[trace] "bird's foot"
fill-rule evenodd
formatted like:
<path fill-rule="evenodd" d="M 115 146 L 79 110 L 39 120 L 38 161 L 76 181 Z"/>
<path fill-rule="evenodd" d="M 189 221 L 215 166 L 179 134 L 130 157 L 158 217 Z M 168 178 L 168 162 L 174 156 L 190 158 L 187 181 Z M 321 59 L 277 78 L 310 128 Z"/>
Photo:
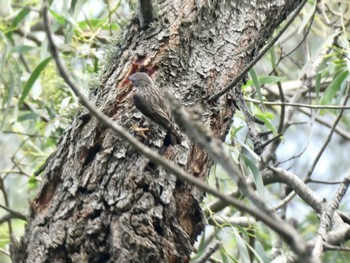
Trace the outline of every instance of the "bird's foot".
<path fill-rule="evenodd" d="M 147 136 L 143 133 L 149 130 L 149 128 L 143 128 L 136 126 L 138 125 L 133 124 L 131 127 L 138 135 L 147 140 L 148 140 Z"/>

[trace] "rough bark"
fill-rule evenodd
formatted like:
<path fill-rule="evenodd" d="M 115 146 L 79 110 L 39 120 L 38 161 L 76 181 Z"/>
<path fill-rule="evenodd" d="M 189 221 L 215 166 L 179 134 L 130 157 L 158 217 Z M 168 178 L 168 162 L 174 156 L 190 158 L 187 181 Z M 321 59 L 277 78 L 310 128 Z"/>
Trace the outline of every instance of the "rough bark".
<path fill-rule="evenodd" d="M 37 197 L 31 204 L 29 219 L 24 235 L 19 243 L 12 245 L 11 251 L 13 262 L 188 262 L 194 241 L 205 225 L 199 204 L 203 194 L 191 186 L 183 183 L 157 165 L 153 164 L 129 146 L 127 142 L 116 137 L 83 110 L 73 121 L 71 128 L 62 136 L 53 155 L 49 158 L 43 173 L 43 183 Z M 132 104 L 133 88 L 126 78 L 132 73 L 140 70 L 149 72 L 159 87 L 169 89 L 188 109 L 198 104 L 203 108 L 202 123 L 209 127 L 217 137 L 223 138 L 229 129 L 234 112 L 233 101 L 234 92 L 230 92 L 215 102 L 208 104 L 205 99 L 225 86 L 252 58 L 277 26 L 301 2 L 292 0 L 238 1 L 160 1 L 158 8 L 158 19 L 146 29 L 141 29 L 136 19 L 131 23 L 117 47 L 113 60 L 102 74 L 101 84 L 90 96 L 103 112 L 132 133 L 131 124 L 144 125 L 144 119 Z M 182 135 L 184 140 L 181 145 L 167 147 L 162 154 L 196 177 L 206 180 L 212 162 L 204 152 Z M 149 140 L 143 142 L 156 152 L 163 145 L 164 131 L 155 126 L 147 134 Z"/>

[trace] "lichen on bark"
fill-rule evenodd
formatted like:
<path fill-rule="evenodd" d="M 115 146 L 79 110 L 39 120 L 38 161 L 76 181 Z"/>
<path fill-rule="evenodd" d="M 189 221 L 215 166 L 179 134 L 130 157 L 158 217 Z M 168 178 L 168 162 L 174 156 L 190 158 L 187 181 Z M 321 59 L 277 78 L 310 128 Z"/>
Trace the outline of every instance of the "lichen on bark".
<path fill-rule="evenodd" d="M 163 168 L 151 162 L 129 146 L 128 142 L 119 139 L 84 110 L 74 118 L 70 129 L 63 134 L 55 152 L 49 159 L 42 174 L 43 182 L 36 199 L 32 203 L 25 233 L 19 243 L 13 242 L 11 249 L 11 257 L 14 262 L 188 262 L 194 242 L 204 227 L 204 220 L 200 204 L 203 194 L 194 187 L 177 180 L 175 176 L 167 173 Z M 249 1 L 164 1 L 159 4 L 158 22 L 143 30 L 135 20 L 131 22 L 123 39 L 119 44 L 114 58 L 102 74 L 100 85 L 91 97 L 105 114 L 136 136 L 131 128 L 133 124 L 144 125 L 144 119 L 134 107 L 132 101 L 133 89 L 127 78 L 132 72 L 140 70 L 147 71 L 160 88 L 169 90 L 189 109 L 200 104 L 202 123 L 212 130 L 215 136 L 223 138 L 226 134 L 234 113 L 234 91 L 230 92 L 215 102 L 208 104 L 206 98 L 220 90 L 247 64 L 286 15 L 298 5 L 299 1 L 258 1 L 254 5 Z M 169 147 L 161 153 L 167 158 L 200 179 L 206 180 L 212 163 L 206 153 L 184 136 L 183 144 Z M 143 142 L 156 152 L 163 144 L 164 132 L 155 126 L 147 134 L 148 140 Z"/>

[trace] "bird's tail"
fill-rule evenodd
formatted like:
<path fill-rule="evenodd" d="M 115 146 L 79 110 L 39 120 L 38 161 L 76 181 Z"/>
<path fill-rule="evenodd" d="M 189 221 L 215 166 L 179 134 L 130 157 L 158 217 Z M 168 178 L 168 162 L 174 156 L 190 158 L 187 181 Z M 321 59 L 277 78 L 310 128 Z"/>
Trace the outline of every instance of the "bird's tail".
<path fill-rule="evenodd" d="M 170 127 L 168 130 L 164 141 L 167 146 L 172 145 L 174 145 L 173 146 L 181 143 L 181 138 L 180 134 L 176 131 L 174 127 Z"/>

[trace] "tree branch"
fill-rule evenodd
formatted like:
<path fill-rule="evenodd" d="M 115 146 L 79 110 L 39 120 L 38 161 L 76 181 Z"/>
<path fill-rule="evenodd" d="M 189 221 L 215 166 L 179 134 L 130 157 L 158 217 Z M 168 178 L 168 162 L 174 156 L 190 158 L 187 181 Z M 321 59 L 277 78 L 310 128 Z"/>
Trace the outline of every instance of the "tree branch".
<path fill-rule="evenodd" d="M 27 217 L 23 214 L 17 211 L 11 209 L 7 207 L 0 204 L 0 208 L 1 208 L 9 212 L 9 214 L 12 214 L 13 216 L 13 218 L 17 218 L 22 220 L 27 221 Z"/>
<path fill-rule="evenodd" d="M 212 137 L 210 133 L 202 126 L 200 122 L 193 119 L 192 117 L 184 108 L 169 92 L 165 92 L 165 96 L 169 103 L 170 108 L 177 123 L 180 127 L 189 137 L 194 142 L 195 142 L 205 149 L 205 150 L 214 161 L 221 165 L 226 172 L 230 175 L 237 184 L 240 191 L 250 199 L 254 205 L 260 209 L 260 216 L 264 216 L 267 221 L 263 222 L 279 234 L 291 247 L 299 257 L 301 257 L 308 262 L 314 262 L 312 257 L 310 257 L 306 244 L 297 231 L 290 225 L 279 218 L 274 214 L 271 213 L 263 200 L 257 196 L 252 187 L 247 182 L 245 178 L 236 167 L 227 155 L 224 150 L 221 143 L 217 139 Z"/>
<path fill-rule="evenodd" d="M 244 211 L 248 213 L 257 219 L 263 222 L 285 239 L 288 244 L 290 244 L 297 254 L 307 262 L 314 262 L 310 256 L 309 252 L 305 243 L 299 235 L 291 226 L 276 218 L 272 218 L 271 216 L 256 209 L 249 207 L 243 202 L 234 198 L 225 195 L 212 188 L 205 183 L 180 169 L 166 159 L 145 146 L 118 125 L 114 123 L 104 114 L 99 111 L 95 106 L 91 104 L 87 98 L 75 85 L 64 66 L 58 54 L 58 52 L 53 40 L 50 28 L 48 24 L 47 9 L 48 11 L 48 0 L 46 0 L 43 5 L 43 15 L 45 28 L 52 55 L 56 63 L 59 72 L 61 76 L 80 100 L 83 106 L 87 108 L 91 114 L 105 126 L 109 128 L 121 138 L 129 142 L 131 146 L 141 153 L 153 162 L 162 166 L 165 170 L 177 176 L 177 178 L 190 184 L 196 186 L 200 189 L 219 198 L 224 202 Z"/>
<path fill-rule="evenodd" d="M 299 177 L 295 175 L 280 168 L 272 167 L 274 166 L 269 166 L 269 170 L 270 169 L 277 174 L 275 175 L 278 176 L 281 181 L 282 181 L 289 186 L 308 204 L 319 214 L 322 210 L 323 200 L 314 193 Z"/>
<path fill-rule="evenodd" d="M 335 211 L 338 209 L 339 205 L 345 194 L 349 186 L 350 182 L 350 172 L 348 172 L 348 173 L 340 185 L 334 197 L 331 202 L 328 203 L 322 214 L 321 220 L 320 221 L 320 225 L 317 238 L 316 239 L 316 243 L 314 248 L 313 253 L 314 256 L 319 258 L 321 255 L 324 249 L 324 244 L 327 240 L 327 230 L 333 220 L 333 216 Z"/>
<path fill-rule="evenodd" d="M 214 244 L 213 244 L 208 248 L 206 250 L 200 258 L 194 261 L 194 263 L 203 263 L 208 262 L 208 259 L 222 246 L 222 242 L 218 241 L 215 241 Z"/>
<path fill-rule="evenodd" d="M 277 102 L 279 101 L 273 102 L 267 101 L 263 101 L 264 106 L 265 105 L 280 106 L 290 106 L 300 108 L 320 109 L 333 109 L 340 110 L 344 109 L 345 110 L 349 110 L 350 108 L 350 106 L 336 105 L 315 105 L 299 103 L 287 102 Z M 260 104 L 262 102 L 259 100 L 249 98 L 245 98 L 246 101 L 250 101 L 251 102 Z"/>

